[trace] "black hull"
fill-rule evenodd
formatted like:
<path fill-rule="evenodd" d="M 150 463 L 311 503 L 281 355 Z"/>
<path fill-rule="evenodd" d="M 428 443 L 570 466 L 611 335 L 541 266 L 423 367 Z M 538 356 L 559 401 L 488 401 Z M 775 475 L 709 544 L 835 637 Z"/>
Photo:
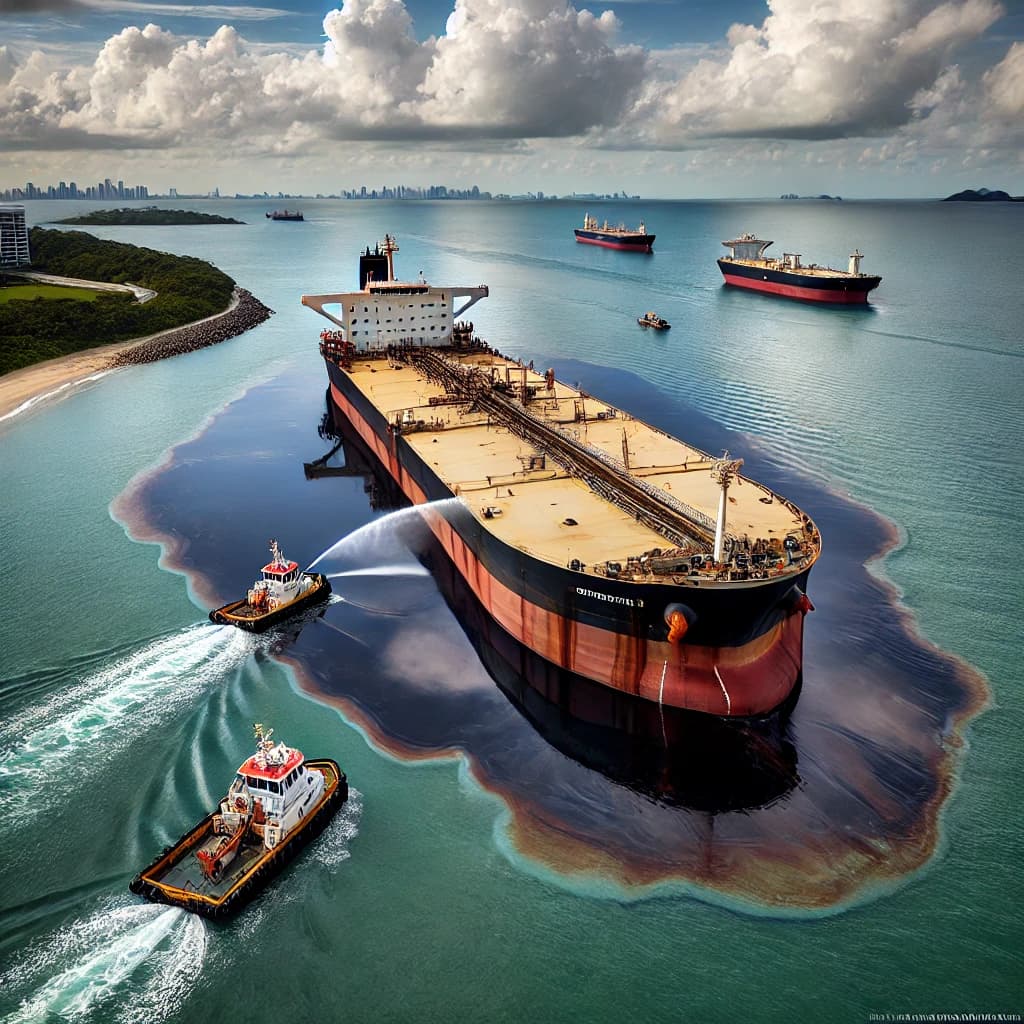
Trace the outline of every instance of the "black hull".
<path fill-rule="evenodd" d="M 727 284 L 739 287 L 806 301 L 835 304 L 861 304 L 866 302 L 868 293 L 879 286 L 882 277 L 861 275 L 823 276 L 744 264 L 721 257 L 717 262 Z"/>
<path fill-rule="evenodd" d="M 652 252 L 656 235 L 584 229 L 574 229 L 575 237 L 577 242 L 624 251 Z"/>
<path fill-rule="evenodd" d="M 693 585 L 682 575 L 659 582 L 634 583 L 590 575 L 541 561 L 495 537 L 463 504 L 450 502 L 428 516 L 431 529 L 468 584 L 476 590 L 491 614 L 507 632 L 553 665 L 612 688 L 662 704 L 728 717 L 754 717 L 767 714 L 786 702 L 798 683 L 802 661 L 803 617 L 808 607 L 804 593 L 810 569 L 739 586 Z M 344 370 L 326 358 L 331 384 L 331 406 L 338 424 L 348 421 L 375 459 L 414 505 L 451 499 L 453 494 L 400 435 L 391 431 L 383 415 L 365 398 Z M 690 626 L 683 639 L 675 644 L 668 643 L 668 613 L 681 608 Z"/>
<path fill-rule="evenodd" d="M 694 613 L 684 644 L 720 647 L 741 646 L 771 630 L 791 612 L 792 602 L 805 590 L 810 570 L 745 589 L 715 589 L 655 583 L 619 582 L 609 578 L 599 579 L 543 562 L 495 538 L 466 506 L 444 508 L 443 515 L 488 573 L 516 595 L 549 612 L 568 615 L 580 623 L 631 636 L 664 641 L 668 632 L 664 611 L 668 603 L 682 603 Z M 401 437 L 393 438 L 398 461 L 426 502 L 453 498 L 452 493 Z M 325 360 L 332 386 L 342 392 L 382 443 L 391 444 L 387 421 L 349 380 L 348 375 L 330 360 Z M 419 495 L 406 495 L 415 501 Z"/>

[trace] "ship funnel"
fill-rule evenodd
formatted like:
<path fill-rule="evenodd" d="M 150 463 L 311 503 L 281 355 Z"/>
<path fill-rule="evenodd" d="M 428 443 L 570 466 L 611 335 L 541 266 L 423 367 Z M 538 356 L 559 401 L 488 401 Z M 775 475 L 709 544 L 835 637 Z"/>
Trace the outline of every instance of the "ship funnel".
<path fill-rule="evenodd" d="M 850 254 L 849 261 L 849 273 L 852 275 L 860 275 L 860 262 L 863 256 L 856 248 L 854 253 Z"/>

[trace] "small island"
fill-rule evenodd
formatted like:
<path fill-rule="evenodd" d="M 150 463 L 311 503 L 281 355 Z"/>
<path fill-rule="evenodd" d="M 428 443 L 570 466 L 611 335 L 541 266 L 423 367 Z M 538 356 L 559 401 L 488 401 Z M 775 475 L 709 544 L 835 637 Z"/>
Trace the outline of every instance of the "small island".
<path fill-rule="evenodd" d="M 818 200 L 834 201 L 841 202 L 842 200 L 841 196 L 834 196 L 827 194 L 822 194 L 815 196 L 801 196 L 795 193 L 787 193 L 780 196 L 780 199 L 785 200 L 813 199 Z"/>
<path fill-rule="evenodd" d="M 80 216 L 52 222 L 57 224 L 120 226 L 125 225 L 182 225 L 205 224 L 226 224 L 241 225 L 245 222 L 216 215 L 187 210 L 169 210 L 151 206 L 142 208 L 100 209 Z"/>
<path fill-rule="evenodd" d="M 975 189 L 968 189 L 946 197 L 941 201 L 956 202 L 1024 202 L 1024 197 L 1012 197 L 1006 192 L 1002 190 L 990 190 L 986 188 Z"/>

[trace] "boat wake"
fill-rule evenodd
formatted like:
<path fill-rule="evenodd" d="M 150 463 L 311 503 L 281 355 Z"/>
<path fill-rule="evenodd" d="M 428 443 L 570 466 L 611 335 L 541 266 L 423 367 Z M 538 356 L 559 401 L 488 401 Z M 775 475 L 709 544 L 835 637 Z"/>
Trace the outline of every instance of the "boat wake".
<path fill-rule="evenodd" d="M 29 707 L 0 726 L 0 821 L 19 812 L 29 814 L 64 796 L 68 787 L 81 783 L 91 771 L 111 762 L 111 755 L 163 719 L 176 708 L 189 703 L 208 686 L 242 664 L 255 647 L 256 639 L 230 627 L 199 624 L 159 639 L 82 679 L 79 683 Z"/>
<path fill-rule="evenodd" d="M 5 999 L 20 999 L 20 1006 L 5 1020 L 10 1024 L 26 1024 L 55 1018 L 76 1019 L 95 1014 L 96 1019 L 130 1024 L 161 1021 L 177 1013 L 199 976 L 207 950 L 207 932 L 202 919 L 176 908 L 132 904 L 105 908 L 64 928 L 29 949 L 5 977 Z M 73 964 L 45 982 L 45 974 L 55 963 Z"/>

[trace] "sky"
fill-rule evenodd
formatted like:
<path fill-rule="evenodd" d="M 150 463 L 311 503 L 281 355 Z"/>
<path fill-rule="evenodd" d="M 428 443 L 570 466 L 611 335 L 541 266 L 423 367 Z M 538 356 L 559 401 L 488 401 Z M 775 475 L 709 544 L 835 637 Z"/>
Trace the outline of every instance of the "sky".
<path fill-rule="evenodd" d="M 156 192 L 329 194 L 361 186 L 442 184 L 512 193 L 618 192 L 668 198 L 726 198 L 828 193 L 849 198 L 940 196 L 968 187 L 1001 188 L 1024 195 L 1024 0 L 620 0 L 577 4 L 556 0 L 348 0 L 338 8 L 305 0 L 255 0 L 251 3 L 197 3 L 151 0 L 0 0 L 0 187 L 123 179 Z"/>

